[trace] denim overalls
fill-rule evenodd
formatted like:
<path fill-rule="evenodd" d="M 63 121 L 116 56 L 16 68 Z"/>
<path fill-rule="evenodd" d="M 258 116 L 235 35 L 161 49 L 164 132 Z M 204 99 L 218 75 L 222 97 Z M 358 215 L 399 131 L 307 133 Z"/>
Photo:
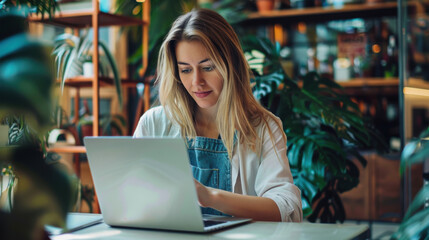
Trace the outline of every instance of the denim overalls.
<path fill-rule="evenodd" d="M 194 178 L 204 185 L 210 187 L 220 189 L 231 192 L 231 167 L 227 150 L 221 139 L 215 139 L 197 136 L 194 140 L 188 140 L 188 152 Z M 221 212 L 211 208 L 201 208 L 203 214 L 226 215 Z"/>

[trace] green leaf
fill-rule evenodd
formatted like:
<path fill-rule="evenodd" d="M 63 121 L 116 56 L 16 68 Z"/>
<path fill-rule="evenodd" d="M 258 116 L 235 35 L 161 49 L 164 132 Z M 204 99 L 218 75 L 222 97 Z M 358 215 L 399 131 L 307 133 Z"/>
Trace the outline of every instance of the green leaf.
<path fill-rule="evenodd" d="M 43 62 L 44 56 L 41 56 L 37 53 L 39 49 L 34 46 L 34 48 L 26 48 L 21 51 L 26 51 L 30 54 L 35 53 L 34 57 L 39 56 L 39 60 L 22 57 L 18 57 L 6 59 L 0 59 L 0 108 L 5 108 L 10 112 L 23 112 L 27 111 L 32 113 L 36 118 L 41 127 L 46 126 L 50 124 L 50 115 L 52 110 L 51 93 L 51 88 L 53 81 L 51 70 L 46 60 Z M 23 54 L 22 52 L 17 54 Z"/>
<path fill-rule="evenodd" d="M 400 171 L 401 175 L 403 174 L 407 166 L 410 165 L 417 163 L 422 162 L 429 156 L 429 147 L 426 143 L 423 147 L 420 141 L 415 141 L 408 143 L 404 148 L 401 157 L 401 166 Z"/>
<path fill-rule="evenodd" d="M 314 147 L 315 143 L 310 141 L 302 148 L 302 168 L 305 169 L 311 169 L 313 165 L 313 156 L 315 149 Z"/>
<path fill-rule="evenodd" d="M 392 237 L 394 239 L 404 240 L 413 239 L 422 239 L 422 236 L 426 236 L 427 233 L 429 229 L 429 208 L 427 208 L 419 212 L 407 220 L 403 220 L 397 232 L 394 233 Z"/>
<path fill-rule="evenodd" d="M 302 197 L 302 206 L 303 216 L 306 217 L 312 214 L 313 212 L 311 205 L 310 205 L 308 200 L 306 199 L 308 198 Z"/>
<path fill-rule="evenodd" d="M 425 185 L 419 192 L 416 196 L 411 204 L 408 209 L 406 215 L 405 215 L 403 220 L 405 221 L 409 219 L 412 215 L 424 205 L 427 200 L 428 202 L 429 190 L 429 185 Z"/>
<path fill-rule="evenodd" d="M 109 62 L 114 75 L 114 84 L 115 84 L 119 102 L 119 105 L 122 109 L 122 102 L 123 104 L 122 95 L 122 89 L 121 80 L 119 75 L 119 71 L 113 56 L 108 48 L 104 43 L 100 42 L 99 41 L 99 46 L 101 46 L 103 50 L 106 55 Z"/>

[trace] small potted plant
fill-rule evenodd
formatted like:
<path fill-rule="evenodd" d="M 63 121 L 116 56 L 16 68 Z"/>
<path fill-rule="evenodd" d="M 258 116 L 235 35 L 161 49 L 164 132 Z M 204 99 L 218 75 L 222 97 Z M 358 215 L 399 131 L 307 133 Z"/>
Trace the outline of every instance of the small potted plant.
<path fill-rule="evenodd" d="M 61 89 L 63 89 L 66 79 L 82 75 L 84 74 L 84 65 L 90 63 L 89 67 L 85 67 L 85 69 L 89 69 L 92 64 L 92 54 L 93 42 L 87 31 L 82 37 L 77 36 L 67 33 L 62 34 L 56 37 L 54 41 L 54 47 L 53 54 L 55 57 L 56 67 L 56 74 L 59 79 L 61 79 Z M 122 98 L 121 81 L 118 68 L 115 60 L 108 47 L 103 42 L 99 41 L 98 45 L 102 50 L 104 54 L 100 56 L 99 67 L 100 75 L 104 76 L 108 76 L 111 71 L 113 74 L 113 78 L 120 105 L 122 105 Z M 85 73 L 87 74 L 92 76 L 93 73 Z"/>

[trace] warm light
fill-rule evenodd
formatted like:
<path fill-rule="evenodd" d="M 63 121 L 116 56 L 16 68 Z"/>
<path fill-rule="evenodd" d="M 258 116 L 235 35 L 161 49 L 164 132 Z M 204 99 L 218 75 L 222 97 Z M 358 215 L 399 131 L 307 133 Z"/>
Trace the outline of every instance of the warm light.
<path fill-rule="evenodd" d="M 372 51 L 375 53 L 379 53 L 381 50 L 381 49 L 380 45 L 376 44 L 375 43 L 372 47 Z"/>
<path fill-rule="evenodd" d="M 136 2 L 143 3 L 146 1 L 144 0 L 136 0 Z"/>
<path fill-rule="evenodd" d="M 408 87 L 404 87 L 403 92 L 406 95 L 413 95 L 420 96 L 429 97 L 429 90 L 425 89 L 416 88 Z"/>
<path fill-rule="evenodd" d="M 345 58 L 339 58 L 334 62 L 334 66 L 337 68 L 349 68 L 351 65 L 351 63 L 349 59 Z"/>
<path fill-rule="evenodd" d="M 278 24 L 275 24 L 274 27 L 274 38 L 276 42 L 280 43 L 281 46 L 285 45 L 284 44 L 283 33 L 283 29 L 282 25 Z"/>
<path fill-rule="evenodd" d="M 132 11 L 134 15 L 136 15 L 140 12 L 142 7 L 140 6 L 142 5 L 137 5 Z"/>

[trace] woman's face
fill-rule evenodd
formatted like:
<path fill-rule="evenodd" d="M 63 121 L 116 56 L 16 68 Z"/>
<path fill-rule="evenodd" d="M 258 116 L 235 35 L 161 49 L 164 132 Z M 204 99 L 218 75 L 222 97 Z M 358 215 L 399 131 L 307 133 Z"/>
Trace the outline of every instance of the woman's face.
<path fill-rule="evenodd" d="M 218 99 L 223 87 L 223 79 L 210 58 L 206 48 L 198 41 L 180 41 L 176 46 L 176 55 L 180 80 L 188 92 L 200 108 L 205 109 L 209 109 L 216 107 Z"/>

